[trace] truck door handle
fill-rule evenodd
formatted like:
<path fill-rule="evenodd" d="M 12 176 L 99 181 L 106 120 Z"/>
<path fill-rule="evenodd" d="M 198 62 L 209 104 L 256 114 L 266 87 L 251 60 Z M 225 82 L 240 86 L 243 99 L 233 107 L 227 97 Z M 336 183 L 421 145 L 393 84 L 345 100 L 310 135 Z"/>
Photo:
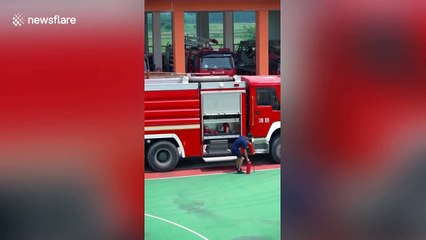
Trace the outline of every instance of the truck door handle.
<path fill-rule="evenodd" d="M 255 97 L 251 96 L 252 104 L 252 109 L 251 113 L 252 117 L 252 126 L 254 126 L 254 98 Z"/>
<path fill-rule="evenodd" d="M 259 115 L 260 113 L 260 111 L 256 111 L 256 115 Z"/>

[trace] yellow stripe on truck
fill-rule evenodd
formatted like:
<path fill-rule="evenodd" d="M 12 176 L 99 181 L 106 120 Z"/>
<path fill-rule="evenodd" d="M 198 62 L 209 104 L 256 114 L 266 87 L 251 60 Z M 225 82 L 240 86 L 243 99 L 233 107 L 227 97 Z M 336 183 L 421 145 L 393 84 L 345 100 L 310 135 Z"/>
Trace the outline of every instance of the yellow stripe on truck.
<path fill-rule="evenodd" d="M 200 129 L 200 124 L 192 124 L 190 125 L 169 125 L 157 126 L 153 126 L 145 127 L 144 130 L 147 131 L 155 131 L 172 130 L 178 130 L 195 129 Z"/>

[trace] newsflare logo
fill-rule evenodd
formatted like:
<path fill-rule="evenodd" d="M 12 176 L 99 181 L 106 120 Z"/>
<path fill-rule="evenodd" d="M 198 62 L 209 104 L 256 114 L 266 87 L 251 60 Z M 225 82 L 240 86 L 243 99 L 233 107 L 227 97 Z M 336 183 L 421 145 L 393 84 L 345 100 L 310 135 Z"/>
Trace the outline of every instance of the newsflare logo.
<path fill-rule="evenodd" d="M 15 26 L 21 26 L 25 23 L 26 19 L 25 21 L 25 16 L 22 14 L 16 13 L 18 14 L 14 14 L 12 18 L 12 24 Z"/>
<path fill-rule="evenodd" d="M 72 25 L 76 24 L 77 20 L 75 17 L 63 17 L 58 14 L 48 17 L 31 17 L 33 16 L 28 17 L 24 16 L 25 15 L 21 13 L 17 13 L 12 16 L 12 24 L 17 27 L 21 27 L 25 24 L 30 25 L 66 25 L 70 24 Z"/>

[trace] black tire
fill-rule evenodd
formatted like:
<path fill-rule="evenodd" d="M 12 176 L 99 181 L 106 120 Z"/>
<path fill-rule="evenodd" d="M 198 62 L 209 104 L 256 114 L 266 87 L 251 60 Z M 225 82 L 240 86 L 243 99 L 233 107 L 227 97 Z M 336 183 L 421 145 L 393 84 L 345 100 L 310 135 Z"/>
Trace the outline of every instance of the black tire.
<path fill-rule="evenodd" d="M 281 150 L 280 135 L 276 136 L 272 139 L 270 147 L 270 154 L 274 162 L 279 163 L 281 162 Z"/>
<path fill-rule="evenodd" d="M 169 171 L 173 170 L 176 166 L 179 160 L 179 154 L 177 149 L 175 145 L 170 142 L 166 141 L 155 142 L 152 146 L 150 146 L 147 154 L 147 158 L 149 166 L 155 171 L 162 172 Z"/>

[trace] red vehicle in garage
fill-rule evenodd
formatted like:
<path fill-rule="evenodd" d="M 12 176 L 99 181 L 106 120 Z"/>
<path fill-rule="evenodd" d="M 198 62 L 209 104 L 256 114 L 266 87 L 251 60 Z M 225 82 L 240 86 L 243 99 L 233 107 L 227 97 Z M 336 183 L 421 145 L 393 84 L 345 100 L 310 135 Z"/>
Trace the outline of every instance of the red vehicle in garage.
<path fill-rule="evenodd" d="M 237 50 L 234 55 L 235 55 L 236 70 L 237 74 L 242 75 L 256 75 L 256 40 L 245 40 L 240 42 Z M 269 75 L 280 75 L 280 56 L 281 52 L 280 47 L 280 40 L 269 40 L 269 53 L 268 51 L 269 59 Z"/>
<path fill-rule="evenodd" d="M 218 42 L 214 39 L 204 39 L 199 37 L 193 36 L 185 36 L 186 73 L 196 73 L 200 75 L 225 75 L 232 76 L 236 74 L 236 70 L 234 62 L 233 56 L 229 48 L 221 48 L 217 50 L 214 50 L 210 43 L 217 44 Z"/>
<path fill-rule="evenodd" d="M 145 152 L 148 165 L 155 171 L 172 171 L 180 160 L 190 157 L 202 157 L 206 162 L 235 160 L 228 147 L 241 135 L 246 135 L 249 131 L 253 136 L 253 143 L 256 154 L 265 153 L 270 154 L 275 162 L 280 162 L 280 78 L 276 76 L 197 76 L 183 75 L 185 76 L 145 79 Z"/>

